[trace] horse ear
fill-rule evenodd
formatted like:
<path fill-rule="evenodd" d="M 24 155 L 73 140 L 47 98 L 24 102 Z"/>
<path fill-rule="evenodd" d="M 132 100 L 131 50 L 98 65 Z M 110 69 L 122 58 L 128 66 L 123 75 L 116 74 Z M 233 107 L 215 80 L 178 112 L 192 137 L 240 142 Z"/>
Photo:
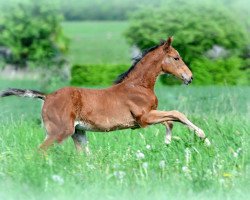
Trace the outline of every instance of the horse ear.
<path fill-rule="evenodd" d="M 173 36 L 170 37 L 169 36 L 167 40 L 164 44 L 164 49 L 165 51 L 169 50 L 170 47 L 173 41 Z"/>

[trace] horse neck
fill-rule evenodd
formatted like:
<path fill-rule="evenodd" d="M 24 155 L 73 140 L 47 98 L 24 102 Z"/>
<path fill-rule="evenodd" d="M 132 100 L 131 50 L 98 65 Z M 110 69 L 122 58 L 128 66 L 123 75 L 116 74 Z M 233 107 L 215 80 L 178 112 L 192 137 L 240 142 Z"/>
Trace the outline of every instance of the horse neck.
<path fill-rule="evenodd" d="M 161 63 L 161 55 L 157 53 L 157 51 L 153 52 L 151 52 L 146 55 L 142 60 L 137 63 L 134 70 L 130 72 L 130 73 L 124 82 L 127 83 L 140 86 L 151 89 L 153 90 L 154 88 L 155 83 L 158 76 L 161 72 L 162 71 L 160 63 Z"/>

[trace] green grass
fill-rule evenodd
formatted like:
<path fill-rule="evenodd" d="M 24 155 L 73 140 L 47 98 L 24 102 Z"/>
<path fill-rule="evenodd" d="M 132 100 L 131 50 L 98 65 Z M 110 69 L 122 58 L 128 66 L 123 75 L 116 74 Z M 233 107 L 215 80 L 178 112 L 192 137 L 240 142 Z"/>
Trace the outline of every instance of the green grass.
<path fill-rule="evenodd" d="M 44 157 L 37 153 L 37 147 L 44 138 L 44 130 L 41 125 L 40 118 L 41 101 L 14 97 L 0 99 L 0 193 L 0 199 L 245 199 L 249 198 L 250 163 L 249 138 L 250 122 L 249 99 L 250 87 L 189 87 L 177 86 L 175 87 L 157 87 L 156 92 L 159 98 L 160 109 L 172 110 L 176 109 L 186 114 L 192 121 L 203 129 L 212 143 L 211 147 L 207 147 L 185 127 L 176 123 L 173 130 L 174 139 L 169 146 L 164 145 L 164 127 L 158 125 L 143 129 L 118 131 L 107 133 L 88 132 L 91 152 L 90 156 L 80 155 L 76 153 L 72 142 L 70 138 L 61 145 L 56 144 L 50 148 L 48 155 Z M 10 86 L 25 87 L 31 85 L 36 89 L 36 83 L 32 81 L 0 81 L 0 89 Z M 145 155 L 145 159 L 138 159 L 135 154 L 139 151 Z M 165 167 L 160 167 L 159 163 L 165 163 Z"/>
<path fill-rule="evenodd" d="M 74 64 L 83 64 L 81 63 L 90 64 L 101 64 L 105 63 L 120 64 L 125 64 L 130 63 L 130 54 L 129 45 L 125 42 L 124 32 L 127 26 L 127 22 L 111 22 L 107 21 L 103 22 L 94 22 L 64 22 L 63 27 L 65 34 L 71 40 L 69 54 L 69 60 Z"/>

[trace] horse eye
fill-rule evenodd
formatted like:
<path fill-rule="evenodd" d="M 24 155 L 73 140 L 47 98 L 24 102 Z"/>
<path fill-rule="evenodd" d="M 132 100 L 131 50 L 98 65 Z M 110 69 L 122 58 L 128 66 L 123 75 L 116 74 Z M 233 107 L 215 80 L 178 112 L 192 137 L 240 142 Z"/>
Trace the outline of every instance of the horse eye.
<path fill-rule="evenodd" d="M 178 57 L 174 57 L 174 60 L 178 61 L 180 59 Z"/>

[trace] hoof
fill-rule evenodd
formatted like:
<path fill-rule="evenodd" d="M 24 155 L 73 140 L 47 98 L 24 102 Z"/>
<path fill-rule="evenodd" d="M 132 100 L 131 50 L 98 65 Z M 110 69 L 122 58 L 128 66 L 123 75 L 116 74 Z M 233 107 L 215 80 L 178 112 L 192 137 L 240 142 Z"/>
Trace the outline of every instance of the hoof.
<path fill-rule="evenodd" d="M 197 129 L 196 131 L 195 129 L 196 134 L 201 138 L 205 138 L 205 134 L 203 130 L 201 129 Z"/>
<path fill-rule="evenodd" d="M 165 139 L 165 144 L 168 145 L 171 143 L 171 137 L 172 136 L 168 137 L 168 134 Z"/>
<path fill-rule="evenodd" d="M 205 146 L 207 146 L 207 147 L 211 146 L 211 143 L 207 137 L 204 141 Z"/>

